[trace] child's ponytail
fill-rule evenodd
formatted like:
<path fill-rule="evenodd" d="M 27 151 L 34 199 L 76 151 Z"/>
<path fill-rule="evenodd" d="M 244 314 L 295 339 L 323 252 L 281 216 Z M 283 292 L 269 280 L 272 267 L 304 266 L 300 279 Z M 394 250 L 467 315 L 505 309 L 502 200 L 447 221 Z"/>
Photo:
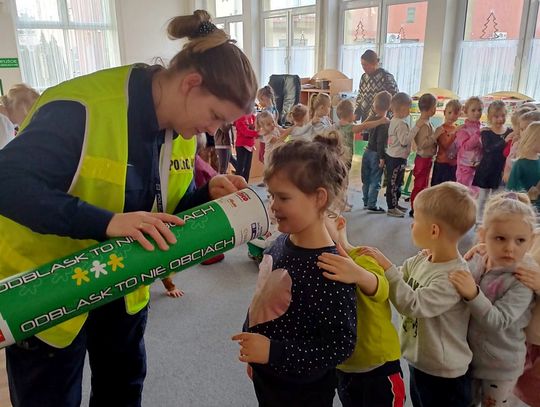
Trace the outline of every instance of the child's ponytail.
<path fill-rule="evenodd" d="M 540 142 L 540 121 L 536 121 L 531 123 L 530 123 L 526 129 L 521 136 L 519 142 L 517 154 L 517 158 L 526 158 L 530 155 L 533 148 L 535 144 Z"/>
<path fill-rule="evenodd" d="M 270 85 L 265 85 L 264 87 L 260 88 L 257 92 L 257 98 L 260 100 L 261 97 L 266 97 L 270 100 L 273 107 L 275 107 L 276 103 L 275 102 L 275 93 L 273 89 Z"/>

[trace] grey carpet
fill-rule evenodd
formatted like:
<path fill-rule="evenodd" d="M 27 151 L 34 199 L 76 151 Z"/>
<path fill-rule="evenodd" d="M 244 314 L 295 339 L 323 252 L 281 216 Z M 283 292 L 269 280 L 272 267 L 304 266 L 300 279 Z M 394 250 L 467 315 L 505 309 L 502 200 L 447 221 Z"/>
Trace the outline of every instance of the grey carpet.
<path fill-rule="evenodd" d="M 245 365 L 237 361 L 238 347 L 229 338 L 241 329 L 257 278 L 257 266 L 247 256 L 246 246 L 228 252 L 223 262 L 209 266 L 196 266 L 175 276 L 175 283 L 185 291 L 184 297 L 175 300 L 164 296 L 161 283 L 154 283 L 148 325 L 145 338 L 148 356 L 148 372 L 144 390 L 143 406 L 175 407 L 180 406 L 207 407 L 245 407 L 257 405 L 252 386 L 245 373 Z M 370 214 L 363 210 L 359 193 L 352 192 L 353 210 L 347 214 L 349 238 L 353 244 L 372 245 L 379 247 L 396 265 L 417 252 L 410 239 L 411 218 L 398 219 L 376 214 Z M 89 386 L 89 373 L 86 369 L 83 405 L 87 405 Z M 461 249 L 471 244 L 475 234 L 471 231 L 462 242 Z M 265 196 L 264 189 L 257 188 L 260 194 Z M 337 395 L 334 406 L 340 405 Z M 381 199 L 380 205 L 386 207 Z"/>

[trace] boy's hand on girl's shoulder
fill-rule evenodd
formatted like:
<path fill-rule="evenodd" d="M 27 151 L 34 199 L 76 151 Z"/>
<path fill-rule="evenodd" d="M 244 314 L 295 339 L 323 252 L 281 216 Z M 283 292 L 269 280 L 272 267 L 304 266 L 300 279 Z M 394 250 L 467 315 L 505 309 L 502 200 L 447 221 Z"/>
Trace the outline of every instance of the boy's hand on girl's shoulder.
<path fill-rule="evenodd" d="M 519 262 L 514 273 L 515 277 L 523 284 L 527 287 L 536 292 L 540 291 L 540 266 L 534 262 Z"/>
<path fill-rule="evenodd" d="M 322 269 L 327 271 L 323 271 L 323 276 L 330 280 L 337 281 L 348 284 L 356 284 L 358 281 L 359 274 L 366 270 L 356 264 L 348 255 L 341 245 L 337 244 L 338 255 L 330 253 L 324 253 L 318 257 L 317 265 Z"/>
<path fill-rule="evenodd" d="M 361 255 L 367 255 L 373 257 L 377 262 L 384 270 L 385 272 L 394 265 L 378 248 L 365 246 L 359 249 L 358 254 Z"/>
<path fill-rule="evenodd" d="M 470 260 L 477 254 L 484 256 L 487 252 L 485 243 L 479 243 L 474 246 L 465 253 L 463 257 L 466 261 Z"/>
<path fill-rule="evenodd" d="M 263 335 L 255 333 L 244 332 L 239 334 L 234 335 L 231 339 L 238 342 L 240 346 L 239 359 L 241 362 L 252 363 L 267 364 L 269 360 L 270 346 L 270 339 Z"/>
<path fill-rule="evenodd" d="M 479 291 L 477 286 L 470 272 L 463 270 L 450 272 L 449 279 L 454 286 L 460 295 L 465 299 L 469 301 L 473 299 L 478 295 Z"/>
<path fill-rule="evenodd" d="M 379 159 L 379 168 L 384 168 L 385 164 L 385 160 L 383 159 Z"/>

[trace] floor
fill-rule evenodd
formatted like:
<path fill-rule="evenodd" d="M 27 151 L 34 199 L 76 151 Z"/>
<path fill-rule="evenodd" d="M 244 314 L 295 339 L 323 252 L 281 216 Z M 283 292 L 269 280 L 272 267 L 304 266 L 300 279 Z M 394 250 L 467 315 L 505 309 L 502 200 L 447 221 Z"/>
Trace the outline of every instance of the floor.
<path fill-rule="evenodd" d="M 237 361 L 238 346 L 230 340 L 231 336 L 240 330 L 256 283 L 257 269 L 254 262 L 247 257 L 245 247 L 239 247 L 228 252 L 223 262 L 210 266 L 197 266 L 174 277 L 175 281 L 186 293 L 180 300 L 173 300 L 163 295 L 161 284 L 155 284 L 151 287 L 152 295 L 148 325 L 145 338 L 148 356 L 148 372 L 143 395 L 143 406 L 173 407 L 182 406 L 204 407 L 255 406 L 256 402 L 251 383 L 245 374 L 245 366 Z M 355 161 L 352 170 L 349 199 L 354 204 L 352 211 L 346 214 L 350 239 L 353 244 L 366 244 L 378 247 L 397 265 L 417 251 L 410 241 L 410 218 L 397 219 L 375 214 L 369 214 L 361 209 L 359 163 Z M 4 366 L 4 352 L 0 350 L 0 406 L 10 406 Z M 89 381 L 89 371 L 86 367 L 83 386 L 83 405 L 88 405 Z M 474 241 L 474 235 L 471 231 L 463 240 L 460 249 L 465 250 Z M 261 195 L 265 195 L 263 188 L 255 188 Z M 334 406 L 341 406 L 336 396 Z M 255 186 L 260 181 L 253 178 L 252 182 Z M 385 208 L 382 198 L 379 203 Z M 510 404 L 515 407 L 522 404 Z M 406 405 L 411 406 L 409 400 Z"/>

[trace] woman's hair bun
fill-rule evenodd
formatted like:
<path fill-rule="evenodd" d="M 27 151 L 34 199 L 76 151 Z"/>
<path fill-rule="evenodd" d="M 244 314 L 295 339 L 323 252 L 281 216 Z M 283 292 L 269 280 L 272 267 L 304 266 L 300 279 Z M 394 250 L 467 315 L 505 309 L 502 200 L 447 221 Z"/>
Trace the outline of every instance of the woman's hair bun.
<path fill-rule="evenodd" d="M 171 19 L 167 27 L 167 32 L 170 39 L 179 39 L 184 38 L 193 39 L 212 32 L 216 27 L 211 22 L 211 15 L 205 10 L 195 10 L 192 15 L 177 16 Z M 202 33 L 207 30 L 206 34 Z M 212 26 L 213 30 L 209 30 Z"/>

